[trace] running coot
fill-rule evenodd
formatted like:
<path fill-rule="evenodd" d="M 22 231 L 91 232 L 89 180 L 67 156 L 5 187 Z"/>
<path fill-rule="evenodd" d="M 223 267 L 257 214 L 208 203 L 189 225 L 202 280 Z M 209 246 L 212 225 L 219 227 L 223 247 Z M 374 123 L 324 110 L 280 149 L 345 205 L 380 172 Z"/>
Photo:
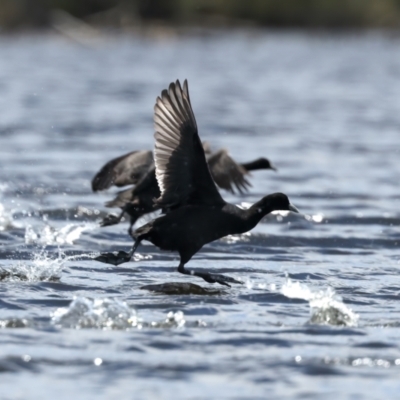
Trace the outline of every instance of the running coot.
<path fill-rule="evenodd" d="M 219 283 L 227 286 L 231 283 L 241 283 L 234 279 L 223 275 L 185 269 L 185 264 L 206 244 L 230 234 L 240 234 L 253 229 L 265 215 L 275 210 L 290 210 L 298 213 L 296 208 L 290 204 L 288 197 L 281 193 L 275 193 L 264 197 L 248 209 L 244 210 L 223 200 L 212 178 L 207 164 L 204 150 L 198 134 L 197 126 L 190 101 L 187 81 L 185 81 L 182 88 L 179 81 L 171 83 L 168 90 L 163 90 L 161 96 L 156 101 L 154 118 L 155 124 L 155 172 L 161 195 L 154 203 L 164 211 L 165 215 L 155 219 L 136 230 L 133 234 L 135 241 L 130 252 L 119 251 L 117 255 L 110 253 L 105 253 L 95 258 L 99 261 L 116 265 L 129 261 L 142 240 L 147 240 L 163 250 L 178 251 L 180 256 L 178 272 L 199 277 L 210 283 Z"/>
<path fill-rule="evenodd" d="M 130 224 L 128 232 L 132 236 L 132 228 L 139 217 L 160 209 L 155 205 L 153 200 L 161 195 L 156 178 L 153 155 L 152 151 L 134 151 L 111 160 L 104 165 L 92 180 L 92 191 L 98 191 L 107 189 L 113 185 L 120 187 L 131 184 L 136 185 L 120 192 L 114 199 L 106 203 L 106 207 L 117 207 L 121 209 L 121 213 L 116 216 L 111 214 L 105 217 L 99 225 L 104 226 L 118 224 L 126 212 L 130 218 Z M 212 153 L 207 142 L 203 142 L 203 147 L 211 174 L 216 184 L 221 188 L 235 194 L 235 188 L 241 193 L 248 190 L 251 185 L 246 176 L 250 171 L 262 169 L 276 169 L 267 158 L 260 158 L 247 163 L 239 164 L 234 161 L 225 149 Z"/>

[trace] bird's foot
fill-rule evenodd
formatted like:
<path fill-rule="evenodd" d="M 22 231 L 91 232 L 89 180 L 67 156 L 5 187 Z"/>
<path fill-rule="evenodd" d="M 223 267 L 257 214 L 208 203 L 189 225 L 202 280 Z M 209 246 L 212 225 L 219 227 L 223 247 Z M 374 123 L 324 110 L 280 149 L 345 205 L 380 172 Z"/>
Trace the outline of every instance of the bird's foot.
<path fill-rule="evenodd" d="M 102 227 L 109 226 L 117 224 L 121 221 L 121 218 L 118 216 L 111 214 L 110 214 L 103 218 L 104 219 L 100 222 L 100 226 Z"/>
<path fill-rule="evenodd" d="M 95 260 L 105 263 L 110 264 L 112 264 L 116 266 L 126 262 L 129 262 L 132 257 L 132 253 L 130 252 L 128 253 L 124 251 L 120 251 L 116 254 L 112 253 L 103 253 L 96 257 L 95 256 Z"/>
<path fill-rule="evenodd" d="M 238 284 L 242 284 L 243 283 L 233 278 L 223 275 L 219 274 L 215 274 L 206 272 L 207 273 L 197 272 L 191 271 L 191 274 L 200 277 L 209 283 L 218 283 L 226 286 L 231 287 L 230 283 Z"/>

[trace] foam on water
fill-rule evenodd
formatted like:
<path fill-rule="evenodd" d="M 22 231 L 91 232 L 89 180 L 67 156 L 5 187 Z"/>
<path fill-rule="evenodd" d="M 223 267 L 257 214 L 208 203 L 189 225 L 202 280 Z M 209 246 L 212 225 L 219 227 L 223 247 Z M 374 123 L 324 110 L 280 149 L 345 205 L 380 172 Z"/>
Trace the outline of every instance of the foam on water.
<path fill-rule="evenodd" d="M 37 253 L 33 253 L 32 258 L 29 262 L 20 260 L 10 266 L 0 266 L 0 280 L 22 281 L 56 281 L 60 279 L 64 264 L 69 258 L 59 250 L 58 255 L 55 257 L 46 251 L 42 250 Z"/>
<path fill-rule="evenodd" d="M 117 299 L 108 298 L 96 299 L 81 297 L 75 297 L 68 308 L 59 308 L 51 315 L 52 323 L 57 326 L 65 328 L 80 329 L 124 330 L 131 328 L 142 329 L 143 327 L 152 328 L 180 328 L 184 327 L 186 322 L 182 311 L 173 312 L 169 312 L 164 320 L 158 321 L 147 322 L 138 316 L 135 310 L 126 303 Z M 201 321 L 197 321 L 196 326 L 205 326 L 206 324 Z"/>
<path fill-rule="evenodd" d="M 91 231 L 99 227 L 94 223 L 88 223 L 78 224 L 72 223 L 67 225 L 60 229 L 53 228 L 49 225 L 47 225 L 43 228 L 37 231 L 30 225 L 26 226 L 25 237 L 25 244 L 36 244 L 44 246 L 49 245 L 72 244 L 80 237 L 83 232 L 87 231 Z"/>
<path fill-rule="evenodd" d="M 75 297 L 68 308 L 58 308 L 52 315 L 52 321 L 55 325 L 66 328 L 81 329 L 89 328 L 109 330 L 117 330 L 126 329 L 134 327 L 140 327 L 140 323 L 136 315 L 136 311 L 120 300 L 107 298 L 99 299 L 93 299 L 82 297 Z"/>
<path fill-rule="evenodd" d="M 287 297 L 307 300 L 309 302 L 311 315 L 309 323 L 313 324 L 342 326 L 357 326 L 359 316 L 343 303 L 341 298 L 337 296 L 334 290 L 330 288 L 314 292 L 306 285 L 298 282 L 294 282 L 288 277 L 280 292 Z"/>

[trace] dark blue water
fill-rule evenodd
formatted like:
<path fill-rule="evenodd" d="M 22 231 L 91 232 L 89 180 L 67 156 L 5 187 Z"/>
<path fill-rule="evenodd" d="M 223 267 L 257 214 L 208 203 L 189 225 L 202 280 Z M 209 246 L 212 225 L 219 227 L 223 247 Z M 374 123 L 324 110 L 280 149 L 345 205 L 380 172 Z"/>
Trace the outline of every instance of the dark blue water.
<path fill-rule="evenodd" d="M 159 36 L 144 38 L 125 36 L 102 36 L 95 40 L 74 42 L 60 36 L 0 37 L 0 291 L 0 390 L 3 399 L 135 398 L 198 399 L 214 398 L 367 399 L 398 398 L 400 366 L 400 232 L 400 162 L 400 40 L 397 35 L 381 33 L 348 34 L 245 32 L 229 33 L 197 33 L 185 37 Z M 275 190 L 287 193 L 303 215 L 271 214 L 249 234 L 225 238 L 204 247 L 188 265 L 226 274 L 244 282 L 229 289 L 176 273 L 177 254 L 163 252 L 144 242 L 132 262 L 114 268 L 91 259 L 101 251 L 128 249 L 127 223 L 100 229 L 99 222 L 109 211 L 103 205 L 114 193 L 91 194 L 90 179 L 107 160 L 128 151 L 153 148 L 153 108 L 156 96 L 175 79 L 187 78 L 201 138 L 217 149 L 225 146 L 239 162 L 266 155 L 279 169 L 278 173 L 263 171 L 252 173 L 250 193 L 239 196 L 223 193 L 225 200 L 246 205 Z"/>

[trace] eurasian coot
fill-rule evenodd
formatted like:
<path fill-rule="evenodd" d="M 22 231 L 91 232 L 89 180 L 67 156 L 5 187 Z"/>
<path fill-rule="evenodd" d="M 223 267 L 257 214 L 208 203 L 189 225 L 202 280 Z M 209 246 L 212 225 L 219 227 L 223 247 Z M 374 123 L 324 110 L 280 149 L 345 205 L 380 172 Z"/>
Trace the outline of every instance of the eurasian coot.
<path fill-rule="evenodd" d="M 139 217 L 158 210 L 153 200 L 161 195 L 156 179 L 153 155 L 151 151 L 134 151 L 111 160 L 104 165 L 92 180 L 92 191 L 98 191 L 107 189 L 114 185 L 119 187 L 134 184 L 135 186 L 119 192 L 114 199 L 106 203 L 106 207 L 117 207 L 121 209 L 120 215 L 108 215 L 101 221 L 100 226 L 106 226 L 118 224 L 126 212 L 130 218 L 130 224 L 128 232 L 132 236 L 132 228 Z M 216 152 L 212 152 L 207 142 L 202 142 L 203 147 L 211 174 L 216 184 L 221 188 L 235 194 L 235 188 L 241 193 L 248 190 L 251 185 L 245 176 L 251 171 L 263 169 L 277 170 L 267 158 L 260 158 L 250 162 L 239 164 L 229 155 L 226 149 L 222 149 Z"/>
<path fill-rule="evenodd" d="M 207 164 L 204 150 L 198 134 L 197 126 L 190 101 L 187 81 L 185 81 L 182 89 L 179 81 L 171 83 L 168 90 L 163 90 L 161 96 L 156 101 L 154 118 L 155 124 L 155 172 L 161 195 L 154 203 L 164 211 L 165 215 L 155 219 L 136 230 L 133 234 L 135 241 L 130 252 L 119 251 L 117 255 L 110 253 L 104 253 L 97 257 L 99 261 L 116 265 L 129 261 L 142 240 L 147 240 L 163 250 L 178 251 L 180 255 L 179 272 L 184 274 L 197 276 L 211 283 L 218 283 L 229 286 L 229 283 L 241 283 L 234 279 L 223 275 L 185 269 L 185 264 L 206 244 L 230 234 L 240 234 L 253 229 L 265 215 L 275 210 L 290 210 L 298 213 L 296 208 L 290 204 L 288 197 L 281 193 L 275 193 L 264 197 L 248 209 L 242 209 L 223 200 L 212 178 Z"/>

